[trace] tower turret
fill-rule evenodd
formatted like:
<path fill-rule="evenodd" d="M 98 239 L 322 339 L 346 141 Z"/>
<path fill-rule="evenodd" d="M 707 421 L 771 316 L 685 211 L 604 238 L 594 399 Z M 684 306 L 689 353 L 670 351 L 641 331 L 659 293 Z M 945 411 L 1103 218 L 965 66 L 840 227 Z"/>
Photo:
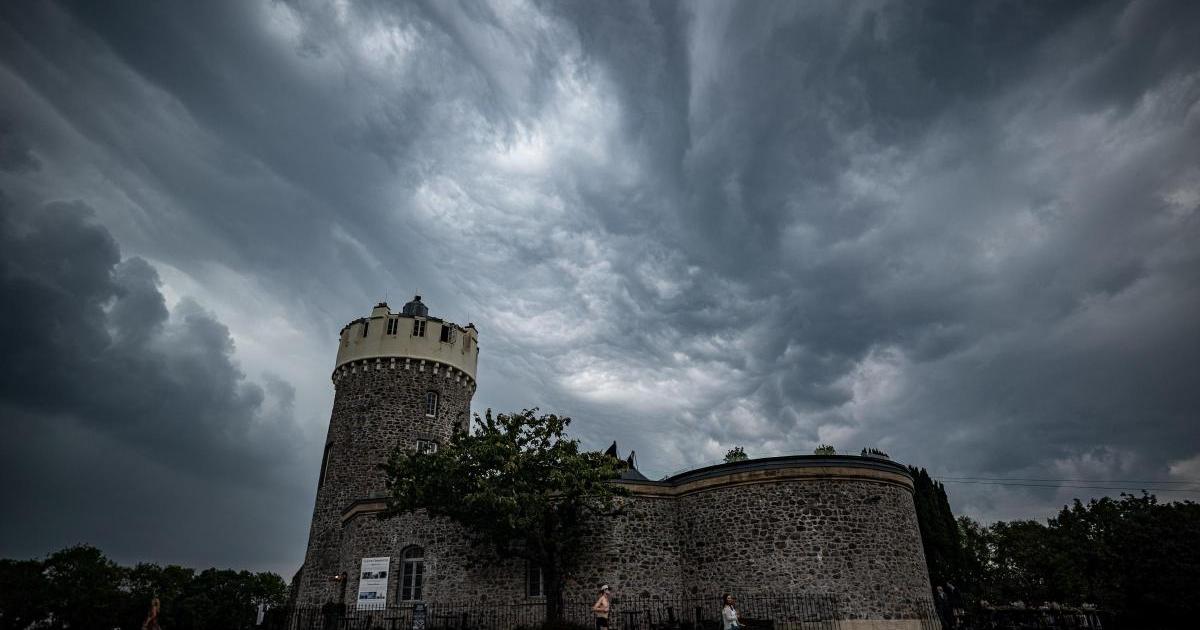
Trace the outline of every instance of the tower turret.
<path fill-rule="evenodd" d="M 340 601 L 345 580 L 334 579 L 348 569 L 339 565 L 343 517 L 353 506 L 385 495 L 385 479 L 379 467 L 396 447 L 428 452 L 447 442 L 454 431 L 468 429 L 478 355 L 478 335 L 473 323 L 463 326 L 429 315 L 429 308 L 416 296 L 396 314 L 384 302 L 376 305 L 369 316 L 349 322 L 340 332 L 339 346 L 332 376 L 335 396 L 321 467 L 309 543 L 297 595 L 304 602 Z"/>

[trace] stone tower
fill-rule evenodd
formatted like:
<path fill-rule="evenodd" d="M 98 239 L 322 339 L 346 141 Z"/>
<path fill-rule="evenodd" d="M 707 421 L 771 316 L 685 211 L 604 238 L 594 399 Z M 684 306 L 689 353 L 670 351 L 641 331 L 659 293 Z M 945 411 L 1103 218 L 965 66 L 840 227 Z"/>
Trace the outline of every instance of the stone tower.
<path fill-rule="evenodd" d="M 468 429 L 478 356 L 478 334 L 472 323 L 464 327 L 431 315 L 418 295 L 398 313 L 392 313 L 386 302 L 375 305 L 369 317 L 354 320 L 341 329 L 339 348 L 332 376 L 335 396 L 321 467 L 306 557 L 292 595 L 301 603 L 353 600 L 353 594 L 345 594 L 346 574 L 357 572 L 358 566 L 342 566 L 343 524 L 347 514 L 385 494 L 385 478 L 377 466 L 387 461 L 392 449 L 432 450 L 447 442 L 454 431 Z"/>

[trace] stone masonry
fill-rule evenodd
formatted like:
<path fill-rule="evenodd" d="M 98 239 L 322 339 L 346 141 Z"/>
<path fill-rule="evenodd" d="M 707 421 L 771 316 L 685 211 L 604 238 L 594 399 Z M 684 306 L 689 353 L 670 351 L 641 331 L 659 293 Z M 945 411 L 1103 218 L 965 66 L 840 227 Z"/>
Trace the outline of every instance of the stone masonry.
<path fill-rule="evenodd" d="M 435 363 L 414 361 L 381 361 L 365 360 L 349 367 L 336 376 L 336 392 L 328 436 L 325 469 L 318 492 L 300 590 L 307 601 L 327 601 L 339 599 L 341 586 L 330 579 L 334 575 L 356 572 L 357 566 L 347 568 L 340 558 L 343 536 L 341 516 L 344 510 L 357 501 L 381 497 L 386 491 L 383 474 L 378 468 L 396 447 L 414 448 L 418 439 L 444 444 L 467 413 L 474 388 L 474 382 L 462 379 L 456 382 L 445 367 Z M 436 417 L 425 416 L 425 397 L 428 391 L 438 392 L 440 401 Z"/>
<path fill-rule="evenodd" d="M 629 490 L 618 515 L 599 520 L 586 547 L 591 551 L 567 584 L 566 601 L 582 601 L 593 597 L 596 584 L 609 582 L 617 593 L 633 598 L 667 600 L 715 597 L 724 592 L 752 595 L 791 593 L 830 594 L 837 597 L 845 617 L 864 621 L 862 627 L 893 627 L 890 620 L 911 619 L 929 611 L 932 602 L 913 501 L 913 482 L 904 466 L 879 458 L 850 456 L 793 456 L 742 461 L 689 471 L 661 481 L 630 478 L 617 481 Z M 411 356 L 377 356 L 369 331 L 377 336 L 413 326 L 409 317 L 399 327 L 385 322 L 394 315 L 381 304 L 372 320 L 357 320 L 343 330 L 339 363 L 333 374 L 336 392 L 305 562 L 293 585 L 293 597 L 298 603 L 354 602 L 362 557 L 391 557 L 388 603 L 400 603 L 400 559 L 406 548 L 421 547 L 424 560 L 424 601 L 459 602 L 527 602 L 524 561 L 485 566 L 472 562 L 467 534 L 453 523 L 418 513 L 382 520 L 376 515 L 384 506 L 385 482 L 379 467 L 395 447 L 416 449 L 418 442 L 444 444 L 467 417 L 475 388 L 473 363 L 456 359 L 470 357 L 474 328 L 462 329 L 461 346 L 432 346 L 456 366 Z M 428 392 L 438 392 L 439 404 L 435 416 L 426 415 Z M 350 343 L 360 335 L 365 343 L 357 348 Z"/>

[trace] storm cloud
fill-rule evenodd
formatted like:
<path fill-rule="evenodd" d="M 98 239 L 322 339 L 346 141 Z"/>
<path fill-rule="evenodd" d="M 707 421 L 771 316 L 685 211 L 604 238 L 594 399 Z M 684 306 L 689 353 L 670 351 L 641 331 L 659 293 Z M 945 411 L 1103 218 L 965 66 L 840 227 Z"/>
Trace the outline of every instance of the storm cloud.
<path fill-rule="evenodd" d="M 384 297 L 397 304 L 419 290 L 435 314 L 479 326 L 482 346 L 476 409 L 538 406 L 575 417 L 572 429 L 588 446 L 634 448 L 650 477 L 715 460 L 737 444 L 753 456 L 808 452 L 822 442 L 852 453 L 871 446 L 944 477 L 1198 481 L 1200 463 L 1200 7 L 1191 2 L 878 2 L 845 3 L 619 2 L 296 2 L 162 3 L 134 8 L 70 2 L 10 3 L 0 9 L 0 187 L 3 191 L 3 476 L 24 481 L 6 489 L 0 554 L 29 556 L 84 538 L 127 558 L 294 570 L 302 554 L 332 390 L 329 380 L 338 329 Z M 1045 516 L 1071 497 L 1106 491 L 964 484 L 950 486 L 954 509 L 983 519 Z"/>

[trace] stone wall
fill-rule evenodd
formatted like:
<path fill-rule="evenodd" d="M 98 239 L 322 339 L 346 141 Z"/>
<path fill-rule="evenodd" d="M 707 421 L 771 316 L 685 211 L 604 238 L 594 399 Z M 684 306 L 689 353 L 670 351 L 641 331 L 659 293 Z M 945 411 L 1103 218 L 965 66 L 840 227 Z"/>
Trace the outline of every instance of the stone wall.
<path fill-rule="evenodd" d="M 595 529 L 584 545 L 590 551 L 569 581 L 565 598 L 569 601 L 585 601 L 595 597 L 597 586 L 604 583 L 612 585 L 622 596 L 644 599 L 677 597 L 680 577 L 680 553 L 684 545 L 678 531 L 676 499 L 668 496 L 635 495 L 618 499 L 619 514 L 597 520 Z"/>
<path fill-rule="evenodd" d="M 345 602 L 353 603 L 358 587 L 358 571 L 362 557 L 391 557 L 391 578 L 389 582 L 388 603 L 393 604 L 400 601 L 401 558 L 405 549 L 415 545 L 424 551 L 424 584 L 422 600 L 443 602 L 518 601 L 524 599 L 524 562 L 511 559 L 493 567 L 473 560 L 469 543 L 461 528 L 445 519 L 429 517 L 422 512 L 382 520 L 371 514 L 364 514 L 347 521 L 342 538 L 343 544 L 339 554 L 339 565 L 350 574 Z"/>
<path fill-rule="evenodd" d="M 566 602 L 588 602 L 601 582 L 612 585 L 617 596 L 641 600 L 715 598 L 726 591 L 750 596 L 783 593 L 823 593 L 837 596 L 844 617 L 881 620 L 916 617 L 930 609 L 930 593 L 908 474 L 901 465 L 842 457 L 793 457 L 740 462 L 687 473 L 663 482 L 626 482 L 632 495 L 621 500 L 620 514 L 595 521 L 595 530 L 583 546 L 588 551 L 582 564 L 567 581 Z M 360 558 L 385 555 L 393 558 L 389 602 L 397 602 L 401 552 L 411 544 L 425 549 L 427 582 L 424 597 L 427 601 L 525 601 L 525 563 L 515 560 L 489 567 L 472 561 L 464 532 L 449 522 L 417 514 L 382 521 L 366 511 L 346 520 L 336 556 L 337 569 L 350 573 L 345 602 L 354 602 Z"/>
<path fill-rule="evenodd" d="M 911 491 L 898 485 L 862 480 L 817 479 L 784 481 L 716 487 L 679 498 L 680 539 L 684 540 L 681 588 L 687 596 L 731 592 L 747 595 L 787 592 L 838 594 L 844 614 L 861 618 L 887 618 L 924 611 L 929 601 L 929 586 Z"/>
<path fill-rule="evenodd" d="M 335 374 L 336 391 L 327 440 L 325 471 L 318 489 L 308 547 L 296 601 L 314 603 L 341 599 L 340 586 L 330 578 L 346 569 L 340 561 L 342 542 L 342 513 L 355 502 L 384 495 L 386 489 L 384 475 L 377 467 L 386 461 L 394 448 L 415 448 L 417 440 L 429 440 L 442 444 L 446 443 L 457 426 L 469 415 L 474 383 L 436 363 L 401 360 L 397 362 L 358 361 L 340 368 Z M 439 403 L 436 417 L 426 416 L 426 394 L 430 391 L 439 392 Z M 350 573 L 358 572 L 355 564 Z"/>

